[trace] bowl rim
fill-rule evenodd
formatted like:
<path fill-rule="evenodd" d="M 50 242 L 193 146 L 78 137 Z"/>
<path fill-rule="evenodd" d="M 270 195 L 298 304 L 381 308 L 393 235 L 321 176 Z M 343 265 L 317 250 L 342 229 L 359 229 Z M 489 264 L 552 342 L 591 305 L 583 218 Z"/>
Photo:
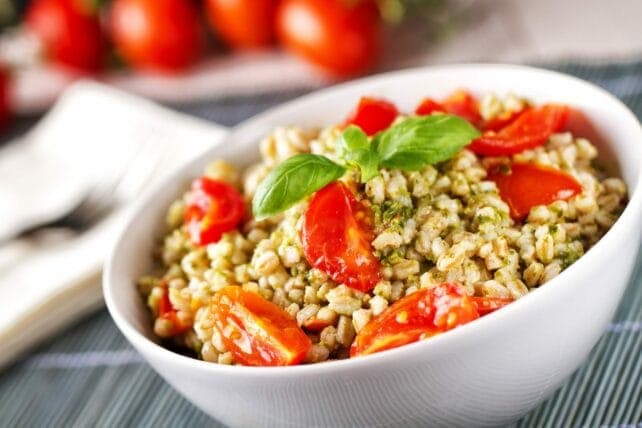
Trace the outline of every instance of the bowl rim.
<path fill-rule="evenodd" d="M 528 305 L 534 305 L 555 293 L 560 287 L 552 287 L 589 265 L 598 262 L 599 253 L 604 248 L 617 246 L 617 235 L 626 235 L 626 228 L 634 223 L 642 208 L 642 163 L 633 192 L 629 194 L 629 201 L 618 219 L 602 238 L 575 263 L 564 270 L 544 287 L 537 288 L 507 307 L 428 340 L 420 341 L 389 350 L 361 357 L 301 365 L 272 367 L 232 366 L 208 362 L 174 352 L 153 341 L 135 328 L 118 310 L 113 293 L 114 264 L 120 254 L 118 250 L 127 240 L 127 230 L 135 225 L 137 214 L 144 208 L 149 197 L 183 174 L 187 165 L 180 167 L 147 192 L 131 206 L 111 248 L 103 269 L 102 286 L 107 308 L 116 325 L 132 345 L 144 355 L 154 354 L 161 363 L 177 365 L 184 369 L 198 370 L 226 376 L 235 375 L 258 377 L 296 377 L 352 370 L 358 367 L 365 368 L 395 361 L 399 357 L 422 351 L 428 359 L 428 351 L 437 352 L 448 349 L 449 344 L 465 343 L 466 339 L 473 340 L 476 336 L 480 338 L 494 325 L 499 325 L 514 312 Z M 324 88 L 275 106 L 245 120 L 231 128 L 231 133 L 291 105 L 319 97 L 330 96 L 352 86 L 366 85 L 389 80 L 402 79 L 406 76 L 419 73 L 444 72 L 459 70 L 499 70 L 518 73 L 540 73 L 548 77 L 573 83 L 611 100 L 623 116 L 623 121 L 637 124 L 637 133 L 642 144 L 642 128 L 638 119 L 624 103 L 603 88 L 577 77 L 563 73 L 531 66 L 495 63 L 469 63 L 419 67 L 382 73 Z M 204 157 L 209 151 L 196 158 Z"/>

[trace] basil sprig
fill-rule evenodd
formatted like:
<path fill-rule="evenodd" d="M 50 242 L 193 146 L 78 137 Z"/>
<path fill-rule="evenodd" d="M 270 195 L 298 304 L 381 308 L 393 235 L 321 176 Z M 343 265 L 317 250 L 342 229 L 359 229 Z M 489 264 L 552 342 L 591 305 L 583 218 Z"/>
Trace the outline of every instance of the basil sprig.
<path fill-rule="evenodd" d="M 344 131 L 342 135 L 337 142 L 338 155 L 344 161 L 347 166 L 353 166 L 359 168 L 362 182 L 367 182 L 378 174 L 379 158 L 377 154 L 374 150 L 366 134 L 358 126 L 350 125 Z"/>
<path fill-rule="evenodd" d="M 448 160 L 480 134 L 478 130 L 467 121 L 456 116 L 439 114 L 420 117 L 410 117 L 375 135 L 371 142 L 361 129 L 355 126 L 350 126 L 345 129 L 337 143 L 337 151 L 343 165 L 338 164 L 323 156 L 311 154 L 300 154 L 287 159 L 270 172 L 258 187 L 253 199 L 253 212 L 255 219 L 261 220 L 281 212 L 343 175 L 349 167 L 359 168 L 362 182 L 366 182 L 377 175 L 380 167 L 393 168 L 409 171 L 418 170 L 428 165 Z"/>
<path fill-rule="evenodd" d="M 395 168 L 409 171 L 422 169 L 427 165 L 441 162 L 451 158 L 474 139 L 479 136 L 479 131 L 467 121 L 457 116 L 441 114 L 419 117 L 411 117 L 393 126 L 375 137 L 372 145 L 379 158 L 379 164 L 386 168 Z"/>
<path fill-rule="evenodd" d="M 252 207 L 255 220 L 261 220 L 279 213 L 285 210 L 309 195 L 341 177 L 345 172 L 345 167 L 337 164 L 323 156 L 311 154 L 299 154 L 287 159 L 270 172 L 266 178 L 260 183 L 254 195 Z"/>

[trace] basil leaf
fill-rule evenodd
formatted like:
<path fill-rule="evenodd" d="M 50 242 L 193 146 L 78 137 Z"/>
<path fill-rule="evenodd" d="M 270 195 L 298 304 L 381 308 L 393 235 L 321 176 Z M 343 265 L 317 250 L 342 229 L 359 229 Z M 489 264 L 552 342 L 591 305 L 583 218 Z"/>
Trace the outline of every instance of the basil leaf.
<path fill-rule="evenodd" d="M 420 117 L 411 117 L 393 126 L 375 137 L 373 144 L 383 167 L 407 170 L 418 170 L 429 164 L 434 164 L 449 159 L 479 135 L 479 131 L 467 121 L 454 115 L 438 114 Z"/>
<path fill-rule="evenodd" d="M 350 125 L 343 132 L 337 143 L 339 156 L 345 161 L 348 166 L 355 166 L 359 168 L 361 173 L 361 182 L 365 183 L 372 178 L 378 175 L 378 169 L 379 159 L 377 154 L 373 149 L 366 134 L 358 127 Z"/>
<path fill-rule="evenodd" d="M 259 185 L 253 198 L 252 210 L 256 220 L 261 220 L 279 213 L 285 210 L 309 195 L 320 189 L 329 183 L 341 177 L 345 172 L 345 168 L 331 161 L 323 156 L 311 154 L 299 154 L 287 159 L 270 172 L 267 176 Z"/>

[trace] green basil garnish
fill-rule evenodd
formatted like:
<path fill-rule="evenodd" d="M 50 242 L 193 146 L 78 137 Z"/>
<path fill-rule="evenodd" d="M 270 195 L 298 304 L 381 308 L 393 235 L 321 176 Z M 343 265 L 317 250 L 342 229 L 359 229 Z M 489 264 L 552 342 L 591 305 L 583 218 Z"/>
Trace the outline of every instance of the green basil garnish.
<path fill-rule="evenodd" d="M 345 167 L 337 164 L 323 156 L 311 154 L 299 154 L 287 159 L 270 172 L 258 187 L 255 193 L 252 206 L 253 214 L 256 220 L 261 220 L 279 213 L 285 210 L 309 195 L 313 193 L 339 178 L 345 173 Z"/>
<path fill-rule="evenodd" d="M 418 170 L 428 165 L 448 160 L 479 135 L 479 131 L 467 121 L 454 115 L 437 114 L 421 117 L 412 117 L 394 125 L 387 130 L 374 137 L 373 146 L 379 157 L 379 164 L 386 168 L 395 168 L 405 170 Z"/>
<path fill-rule="evenodd" d="M 378 174 L 379 159 L 376 153 L 372 150 L 371 144 L 366 134 L 357 126 L 351 125 L 346 128 L 337 142 L 339 156 L 345 161 L 348 166 L 359 167 L 361 174 L 361 181 L 365 183 Z"/>
<path fill-rule="evenodd" d="M 279 213 L 285 210 L 343 175 L 348 167 L 359 168 L 362 182 L 366 182 L 377 175 L 380 167 L 407 170 L 418 170 L 428 165 L 448 160 L 479 135 L 479 131 L 467 121 L 454 115 L 439 114 L 420 117 L 410 117 L 375 135 L 371 141 L 361 129 L 355 126 L 348 126 L 343 132 L 337 143 L 337 154 L 346 166 L 340 165 L 321 155 L 307 154 L 299 154 L 284 161 L 268 174 L 258 187 L 253 199 L 253 212 L 255 219 L 260 220 Z"/>

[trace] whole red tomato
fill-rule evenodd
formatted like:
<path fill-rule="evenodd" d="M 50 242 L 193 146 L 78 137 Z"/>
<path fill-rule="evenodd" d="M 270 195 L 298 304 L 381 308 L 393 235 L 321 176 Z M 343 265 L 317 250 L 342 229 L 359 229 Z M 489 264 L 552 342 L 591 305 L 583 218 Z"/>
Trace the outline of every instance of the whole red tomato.
<path fill-rule="evenodd" d="M 204 30 L 200 22 L 198 10 L 191 1 L 183 0 L 115 0 L 112 5 L 109 20 L 111 34 L 117 49 L 127 62 L 137 68 L 165 72 L 176 72 L 193 64 L 201 55 L 204 45 Z"/>
<path fill-rule="evenodd" d="M 376 5 L 372 0 L 351 1 L 345 0 L 283 0 L 277 12 L 277 36 L 285 48 L 315 64 L 331 74 L 340 76 L 357 74 L 366 71 L 373 66 L 377 59 L 380 49 L 380 37 L 381 23 Z"/>
<path fill-rule="evenodd" d="M 276 12 L 277 0 L 206 0 L 205 3 L 208 19 L 213 29 L 226 43 L 235 48 L 258 48 L 271 44 L 274 39 L 274 19 Z"/>
<path fill-rule="evenodd" d="M 40 40 L 46 57 L 60 64 L 82 71 L 93 72 L 103 67 L 105 61 L 107 44 L 100 25 L 97 8 L 92 4 L 96 3 L 89 0 L 33 0 L 26 12 L 25 23 L 27 27 Z"/>

